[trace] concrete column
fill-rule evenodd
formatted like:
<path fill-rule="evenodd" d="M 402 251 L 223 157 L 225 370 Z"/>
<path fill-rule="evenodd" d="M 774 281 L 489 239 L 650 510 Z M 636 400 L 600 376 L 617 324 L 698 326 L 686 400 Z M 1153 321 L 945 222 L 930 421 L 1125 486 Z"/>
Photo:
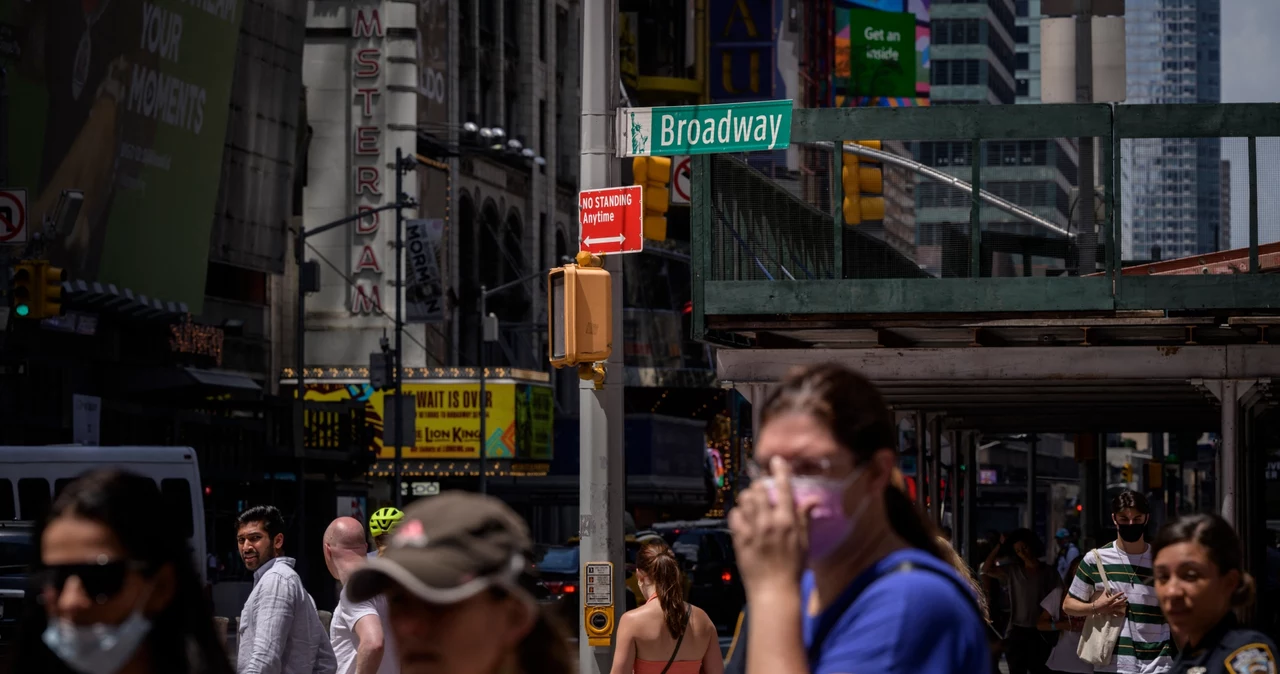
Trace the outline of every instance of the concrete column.
<path fill-rule="evenodd" d="M 1216 494 L 1221 516 L 1239 530 L 1237 499 L 1239 487 L 1238 469 L 1239 465 L 1239 447 L 1242 401 L 1250 397 L 1261 382 L 1257 380 L 1224 379 L 1220 380 L 1193 380 L 1193 384 L 1214 395 L 1221 404 L 1220 431 L 1222 442 L 1217 458 L 1216 483 Z"/>

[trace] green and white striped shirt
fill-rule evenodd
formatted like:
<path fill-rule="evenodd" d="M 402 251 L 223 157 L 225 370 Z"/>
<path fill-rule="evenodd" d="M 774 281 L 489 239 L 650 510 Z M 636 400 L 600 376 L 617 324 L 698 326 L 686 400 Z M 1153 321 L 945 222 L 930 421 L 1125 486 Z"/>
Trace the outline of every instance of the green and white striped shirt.
<path fill-rule="evenodd" d="M 1070 596 L 1082 602 L 1088 602 L 1102 594 L 1104 587 L 1098 567 L 1100 557 L 1112 589 L 1124 592 L 1128 602 L 1125 620 L 1111 663 L 1095 668 L 1095 672 L 1108 672 L 1126 674 L 1158 674 L 1170 670 L 1174 653 L 1169 628 L 1160 608 L 1154 586 L 1153 559 L 1150 546 L 1140 555 L 1131 555 L 1116 547 L 1116 542 L 1112 541 L 1106 545 L 1085 554 L 1069 589 Z"/>

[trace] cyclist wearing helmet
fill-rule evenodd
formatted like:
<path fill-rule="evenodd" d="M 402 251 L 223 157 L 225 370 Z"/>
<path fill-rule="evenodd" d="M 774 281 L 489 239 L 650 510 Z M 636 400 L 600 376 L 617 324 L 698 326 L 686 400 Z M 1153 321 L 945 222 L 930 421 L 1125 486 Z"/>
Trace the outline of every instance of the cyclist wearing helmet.
<path fill-rule="evenodd" d="M 369 528 L 376 550 L 367 555 L 371 558 L 381 556 L 386 548 L 390 540 L 389 535 L 395 528 L 403 517 L 403 512 L 393 507 L 385 507 L 374 512 L 369 521 Z"/>

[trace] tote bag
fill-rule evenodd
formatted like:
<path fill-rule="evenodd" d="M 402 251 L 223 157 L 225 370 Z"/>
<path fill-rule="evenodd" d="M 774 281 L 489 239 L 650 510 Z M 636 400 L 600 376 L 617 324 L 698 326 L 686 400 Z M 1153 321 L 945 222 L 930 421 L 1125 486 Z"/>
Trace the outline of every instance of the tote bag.
<path fill-rule="evenodd" d="M 1121 633 L 1126 616 L 1094 614 L 1086 619 L 1077 650 L 1077 656 L 1084 662 L 1097 667 L 1109 664 Z M 1104 592 L 1110 593 L 1111 589 L 1100 554 L 1095 548 L 1094 553 L 1103 583 Z"/>

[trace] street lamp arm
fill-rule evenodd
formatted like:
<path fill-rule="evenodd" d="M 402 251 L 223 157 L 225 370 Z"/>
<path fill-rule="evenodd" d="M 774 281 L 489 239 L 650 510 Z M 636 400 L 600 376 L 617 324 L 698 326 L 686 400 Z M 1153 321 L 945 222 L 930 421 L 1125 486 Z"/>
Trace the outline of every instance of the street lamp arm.
<path fill-rule="evenodd" d="M 502 284 L 491 289 L 481 288 L 482 296 L 486 298 L 515 286 L 520 285 L 540 276 L 544 276 L 547 272 L 543 271 L 538 271 L 524 276 L 518 279 Z"/>
<path fill-rule="evenodd" d="M 337 228 L 366 217 L 372 214 L 394 209 L 408 205 L 397 202 L 393 202 L 372 209 L 366 210 L 320 226 L 309 230 L 298 229 L 299 233 L 304 240 L 309 237 L 315 235 Z"/>

